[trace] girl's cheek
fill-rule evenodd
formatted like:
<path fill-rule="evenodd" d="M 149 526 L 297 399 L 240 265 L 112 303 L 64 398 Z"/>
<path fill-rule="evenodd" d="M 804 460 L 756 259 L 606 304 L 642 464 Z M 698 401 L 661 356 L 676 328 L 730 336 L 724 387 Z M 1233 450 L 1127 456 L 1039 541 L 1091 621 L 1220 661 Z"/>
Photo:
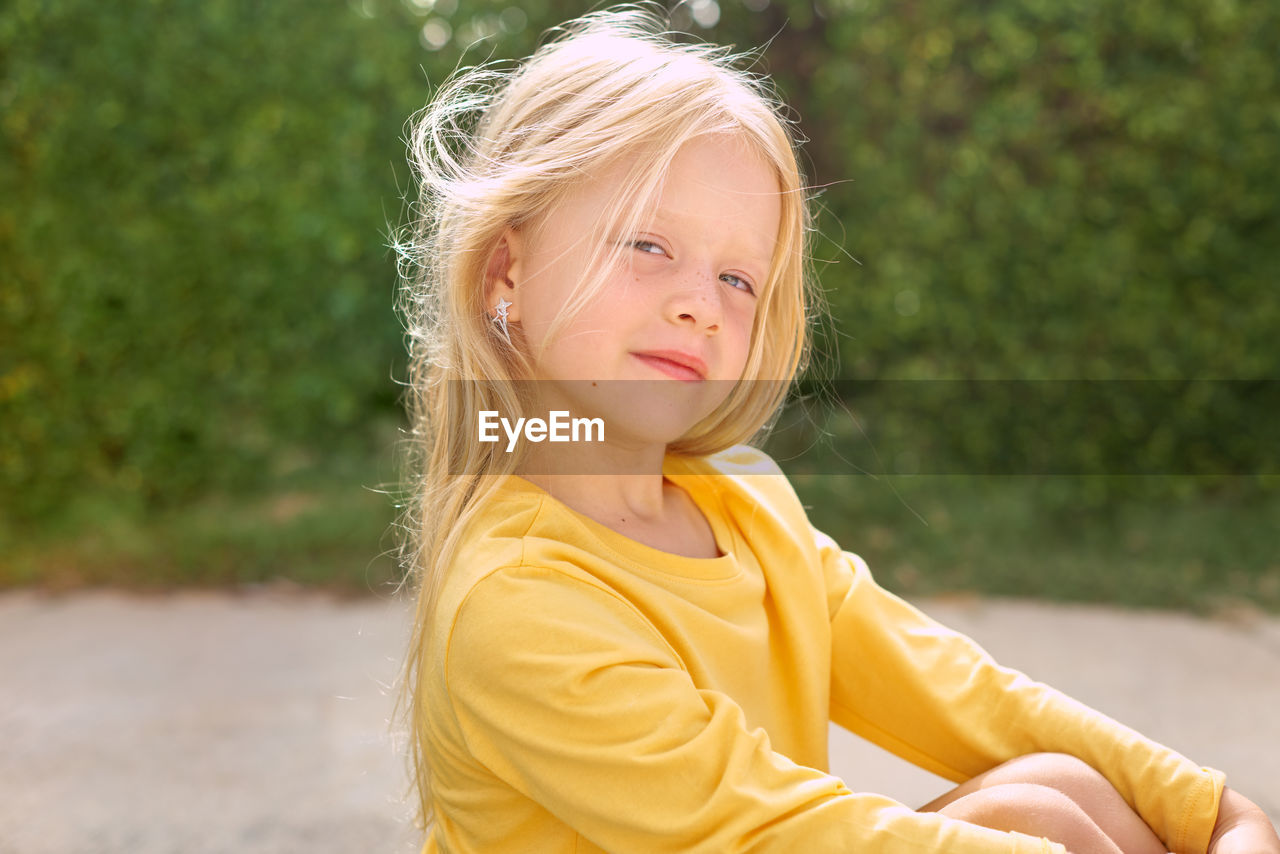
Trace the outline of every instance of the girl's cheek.
<path fill-rule="evenodd" d="M 638 300 L 645 291 L 645 277 L 638 272 L 629 271 L 618 279 L 615 287 L 610 290 L 609 298 L 614 307 L 633 304 Z"/>

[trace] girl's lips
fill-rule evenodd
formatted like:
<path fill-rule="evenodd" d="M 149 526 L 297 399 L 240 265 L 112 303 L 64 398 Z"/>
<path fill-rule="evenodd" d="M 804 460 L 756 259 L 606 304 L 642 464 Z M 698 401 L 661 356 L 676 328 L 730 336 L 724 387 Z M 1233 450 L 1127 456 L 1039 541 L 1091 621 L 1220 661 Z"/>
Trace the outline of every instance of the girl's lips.
<path fill-rule="evenodd" d="M 687 354 L 663 352 L 638 352 L 631 355 L 648 365 L 672 378 L 688 382 L 695 382 L 702 381 L 705 377 L 706 369 L 701 360 Z"/>

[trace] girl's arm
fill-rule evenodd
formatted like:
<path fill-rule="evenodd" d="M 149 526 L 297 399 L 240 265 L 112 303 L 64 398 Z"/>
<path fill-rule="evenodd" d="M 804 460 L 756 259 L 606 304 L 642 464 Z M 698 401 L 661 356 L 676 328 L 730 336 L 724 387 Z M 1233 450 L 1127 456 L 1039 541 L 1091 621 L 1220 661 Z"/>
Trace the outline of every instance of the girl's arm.
<path fill-rule="evenodd" d="M 1209 847 L 1209 854 L 1280 854 L 1280 837 L 1266 815 L 1258 806 L 1230 788 L 1225 788 L 1223 793 L 1217 819 Z"/>
<path fill-rule="evenodd" d="M 1172 852 L 1202 854 L 1209 850 L 1225 776 L 1219 772 L 1205 769 L 1098 712 L 1018 672 L 999 666 L 972 640 L 942 626 L 875 584 L 862 560 L 841 550 L 828 538 L 818 532 L 818 549 L 827 579 L 832 627 L 832 718 L 839 723 L 909 761 L 953 781 L 962 782 L 1015 757 L 1033 753 L 1063 753 L 1077 757 L 1099 771 Z"/>
<path fill-rule="evenodd" d="M 604 586 L 565 571 L 524 566 L 497 570 L 476 584 L 458 611 L 445 661 L 449 714 L 441 716 L 440 757 L 470 757 L 433 768 L 433 789 L 460 804 L 454 821 L 479 821 L 494 826 L 495 844 L 478 846 L 493 851 L 548 813 L 601 850 L 664 852 L 909 852 L 1062 852 L 1063 848 L 1031 836 L 994 831 L 935 814 L 922 815 L 886 797 L 852 793 L 838 778 L 795 763 L 773 750 L 766 732 L 749 726 L 740 707 L 727 694 L 698 687 L 673 649 L 635 607 Z M 474 804 L 493 803 L 497 797 L 507 804 L 498 815 L 485 817 Z M 541 837 L 524 839 L 524 849 L 548 845 Z M 510 795 L 477 785 L 488 778 Z"/>

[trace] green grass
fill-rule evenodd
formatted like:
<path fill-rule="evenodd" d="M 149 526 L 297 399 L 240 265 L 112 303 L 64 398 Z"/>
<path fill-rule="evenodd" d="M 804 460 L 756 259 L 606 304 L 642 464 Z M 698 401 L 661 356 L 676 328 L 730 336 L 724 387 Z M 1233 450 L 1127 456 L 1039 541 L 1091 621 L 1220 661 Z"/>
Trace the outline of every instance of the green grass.
<path fill-rule="evenodd" d="M 908 596 L 971 593 L 1210 612 L 1245 606 L 1280 613 L 1280 478 L 1198 484 L 1185 478 L 871 477 L 797 474 L 791 478 L 815 525 L 866 559 L 884 586 Z M 387 591 L 399 576 L 393 555 L 395 510 L 389 497 L 368 487 L 377 478 L 359 476 L 383 468 L 370 461 L 351 460 L 322 474 L 282 480 L 276 492 L 250 497 L 213 496 L 188 505 L 155 512 L 104 497 L 82 496 L 40 530 L 0 529 L 0 587 L 29 586 L 59 589 L 106 585 L 136 589 L 237 586 L 286 582 L 356 595 Z"/>
<path fill-rule="evenodd" d="M 1244 607 L 1280 612 L 1280 486 L 1274 478 L 1215 482 L 1212 492 L 1186 478 L 1112 478 L 929 476 L 878 478 L 808 474 L 792 477 L 815 525 L 833 536 L 846 549 L 862 554 L 884 586 L 908 596 L 961 592 L 1209 612 Z"/>
<path fill-rule="evenodd" d="M 339 480 L 284 487 L 278 491 L 258 496 L 213 496 L 189 505 L 153 512 L 103 497 L 81 496 L 54 523 L 21 533 L 10 529 L 0 531 L 0 586 L 34 586 L 61 590 L 103 585 L 146 590 L 179 587 L 223 587 L 288 582 L 349 594 L 387 591 L 398 576 L 391 525 L 396 515 L 389 498 L 364 487 L 359 481 Z"/>

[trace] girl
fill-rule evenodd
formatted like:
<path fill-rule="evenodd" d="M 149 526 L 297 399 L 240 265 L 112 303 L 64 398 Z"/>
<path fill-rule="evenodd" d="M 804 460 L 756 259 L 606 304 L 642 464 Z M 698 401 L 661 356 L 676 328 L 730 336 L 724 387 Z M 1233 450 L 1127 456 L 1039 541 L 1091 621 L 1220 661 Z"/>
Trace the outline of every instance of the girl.
<path fill-rule="evenodd" d="M 412 408 L 421 474 L 411 519 L 419 597 L 406 681 L 423 818 L 434 818 L 424 850 L 460 852 L 1003 851 L 1280 853 L 1280 841 L 1259 809 L 1224 787 L 1223 774 L 1203 768 L 1028 678 L 994 664 L 973 642 L 938 625 L 876 585 L 863 562 L 815 530 L 774 462 L 744 444 L 775 414 L 806 355 L 808 209 L 788 126 L 760 81 L 735 68 L 722 51 L 667 42 L 654 19 L 633 9 L 592 14 L 574 23 L 509 76 L 475 70 L 447 85 L 414 128 L 412 153 L 421 178 L 420 222 L 406 250 L 421 268 L 406 291 L 412 358 Z M 920 810 L 851 790 L 826 772 L 828 718 L 961 786 Z M 577 441 L 556 442 L 556 426 L 585 425 Z"/>

